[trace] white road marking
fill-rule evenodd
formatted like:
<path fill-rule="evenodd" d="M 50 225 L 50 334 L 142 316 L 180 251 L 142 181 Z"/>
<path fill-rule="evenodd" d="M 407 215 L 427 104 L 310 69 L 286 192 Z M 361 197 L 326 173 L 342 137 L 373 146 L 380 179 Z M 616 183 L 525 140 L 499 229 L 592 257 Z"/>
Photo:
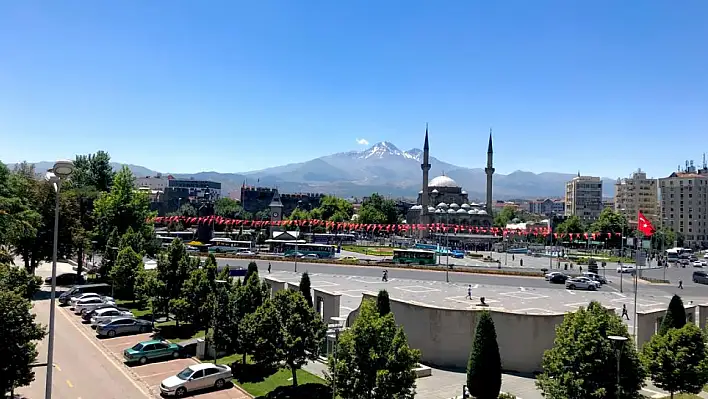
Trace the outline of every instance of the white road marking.
<path fill-rule="evenodd" d="M 501 295 L 524 300 L 538 299 L 545 298 L 549 298 L 548 296 L 535 293 L 523 292 L 509 292 L 507 293 L 502 293 L 498 294 Z"/>
<path fill-rule="evenodd" d="M 566 290 L 567 292 L 568 293 L 572 295 L 576 295 L 576 293 L 571 290 Z"/>
<path fill-rule="evenodd" d="M 640 390 L 648 392 L 653 394 L 652 397 L 653 398 L 662 398 L 666 397 L 666 395 L 660 392 L 647 388 L 643 388 Z"/>
<path fill-rule="evenodd" d="M 590 303 L 588 302 L 578 302 L 576 303 L 564 304 L 564 306 L 573 308 L 577 308 L 581 306 L 588 307 L 586 306 Z"/>
<path fill-rule="evenodd" d="M 623 298 L 626 298 L 626 295 L 622 293 L 617 292 L 613 292 L 613 294 L 617 295 Z"/>
<path fill-rule="evenodd" d="M 518 288 L 522 291 L 526 291 L 526 288 L 524 287 L 520 287 Z"/>
<path fill-rule="evenodd" d="M 476 284 L 472 287 L 475 289 L 479 288 L 479 284 Z"/>
<path fill-rule="evenodd" d="M 355 298 L 360 298 L 361 296 L 361 292 L 364 290 L 360 290 L 356 289 L 358 290 L 337 291 L 336 292 L 336 293 L 344 296 Z M 357 292 L 360 294 L 356 295 L 350 294 L 349 292 Z"/>
<path fill-rule="evenodd" d="M 513 312 L 527 312 L 525 313 L 532 312 L 537 313 L 539 312 L 543 314 L 552 314 L 561 313 L 559 312 L 555 312 L 547 309 L 535 308 L 523 308 L 525 309 L 520 309 L 512 311 Z"/>
<path fill-rule="evenodd" d="M 63 314 L 64 316 L 75 329 L 89 341 L 89 343 L 97 349 L 124 377 L 128 379 L 135 388 L 147 398 L 152 398 L 153 396 L 146 392 L 144 388 L 142 387 L 128 374 L 123 365 L 119 364 L 103 350 L 99 347 L 97 343 L 92 339 L 77 325 L 70 319 L 66 312 L 62 311 L 59 308 L 59 313 Z"/>
<path fill-rule="evenodd" d="M 429 288 L 430 287 L 416 286 L 408 286 L 404 287 L 393 287 L 395 288 L 399 290 L 400 290 L 413 293 L 423 293 L 440 291 L 439 289 Z"/>

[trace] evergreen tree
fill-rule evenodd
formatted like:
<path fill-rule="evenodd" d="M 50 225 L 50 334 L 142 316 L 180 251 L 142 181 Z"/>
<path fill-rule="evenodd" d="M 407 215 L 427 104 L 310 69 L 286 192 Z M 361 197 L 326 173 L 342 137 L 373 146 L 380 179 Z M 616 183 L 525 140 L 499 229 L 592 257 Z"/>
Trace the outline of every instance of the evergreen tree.
<path fill-rule="evenodd" d="M 391 312 L 390 302 L 388 292 L 385 290 L 380 290 L 377 297 L 377 308 L 380 315 L 384 316 Z"/>
<path fill-rule="evenodd" d="M 682 300 L 678 295 L 674 295 L 669 303 L 667 311 L 662 321 L 658 334 L 663 335 L 667 333 L 669 329 L 674 328 L 678 329 L 682 327 L 686 324 L 686 315 L 684 306 Z"/>
<path fill-rule="evenodd" d="M 631 338 L 624 343 L 620 352 L 620 361 L 622 368 L 620 379 L 620 393 L 617 392 L 617 376 L 615 367 L 607 367 L 617 363 L 617 352 L 613 343 L 605 337 L 612 335 L 630 337 L 627 327 L 616 313 L 607 311 L 601 304 L 594 301 L 586 308 L 581 308 L 575 312 L 566 314 L 562 323 L 556 329 L 556 335 L 553 347 L 544 353 L 542 363 L 543 373 L 538 376 L 537 384 L 546 399 L 584 399 L 596 397 L 628 399 L 635 399 L 645 380 L 646 374 Z"/>
<path fill-rule="evenodd" d="M 302 294 L 310 307 L 313 307 L 313 302 L 311 290 L 311 284 L 308 272 L 304 272 L 301 277 L 299 285 L 299 290 Z"/>
<path fill-rule="evenodd" d="M 672 399 L 675 392 L 684 392 L 698 394 L 708 382 L 708 354 L 704 334 L 695 324 L 689 323 L 680 328 L 671 328 L 663 334 L 655 334 L 649 342 L 643 347 L 642 358 L 655 385 L 669 392 Z"/>
<path fill-rule="evenodd" d="M 114 290 L 116 298 L 134 300 L 136 291 L 136 281 L 140 272 L 144 268 L 141 256 L 133 250 L 132 246 L 126 246 L 119 251 L 114 265 L 109 274 Z"/>
<path fill-rule="evenodd" d="M 496 399 L 500 392 L 502 380 L 501 369 L 502 366 L 494 323 L 491 314 L 487 311 L 483 311 L 480 316 L 476 329 L 472 350 L 470 354 L 467 371 L 467 387 L 471 395 L 477 399 Z"/>
<path fill-rule="evenodd" d="M 243 280 L 245 284 L 248 280 L 249 280 L 251 275 L 255 274 L 258 275 L 258 269 L 256 261 L 252 261 L 248 264 L 246 273 Z"/>

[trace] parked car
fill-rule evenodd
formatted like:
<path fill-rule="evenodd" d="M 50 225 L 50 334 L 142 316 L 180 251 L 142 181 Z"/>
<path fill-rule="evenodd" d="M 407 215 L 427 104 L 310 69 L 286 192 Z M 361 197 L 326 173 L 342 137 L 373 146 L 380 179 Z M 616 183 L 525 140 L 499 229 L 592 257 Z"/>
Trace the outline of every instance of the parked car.
<path fill-rule="evenodd" d="M 90 319 L 91 326 L 95 328 L 99 324 L 120 317 L 124 317 L 133 318 L 135 317 L 132 312 L 128 311 L 122 311 L 115 308 L 103 308 L 93 312 L 92 310 L 93 315 Z"/>
<path fill-rule="evenodd" d="M 345 257 L 340 257 L 339 260 L 346 261 L 358 261 L 358 258 L 354 256 L 343 256 Z"/>
<path fill-rule="evenodd" d="M 71 298 L 78 296 L 85 293 L 94 293 L 100 295 L 107 295 L 111 293 L 111 286 L 105 283 L 100 283 L 96 284 L 92 284 L 76 285 L 67 291 L 61 294 L 58 299 L 60 303 L 65 305 L 69 304 Z"/>
<path fill-rule="evenodd" d="M 237 255 L 246 256 L 255 256 L 256 254 L 255 252 L 248 250 L 241 250 L 237 252 Z"/>
<path fill-rule="evenodd" d="M 71 308 L 73 309 L 80 301 L 86 299 L 99 298 L 103 298 L 107 300 L 112 300 L 113 298 L 108 296 L 104 296 L 96 293 L 85 293 L 71 298 L 69 303 Z"/>
<path fill-rule="evenodd" d="M 702 268 L 704 266 L 703 263 L 704 262 L 698 261 L 694 261 L 693 263 L 692 261 L 692 266 L 695 267 Z"/>
<path fill-rule="evenodd" d="M 63 273 L 56 276 L 56 286 L 69 286 L 77 284 L 81 284 L 85 282 L 84 276 L 77 276 L 77 273 Z M 51 275 L 50 277 L 45 278 L 44 283 L 51 286 L 52 280 Z"/>
<path fill-rule="evenodd" d="M 583 272 L 582 275 L 584 277 L 590 278 L 590 279 L 598 282 L 602 285 L 603 284 L 607 284 L 607 281 L 605 277 L 593 272 Z"/>
<path fill-rule="evenodd" d="M 559 284 L 564 284 L 569 278 L 570 277 L 566 275 L 561 273 L 557 273 L 550 277 L 549 280 L 550 283 Z"/>
<path fill-rule="evenodd" d="M 112 298 L 108 297 L 94 297 L 92 298 L 88 298 L 82 299 L 78 302 L 76 304 L 74 308 L 74 313 L 78 315 L 83 314 L 87 312 L 92 311 L 98 306 L 105 305 L 116 305 Z"/>
<path fill-rule="evenodd" d="M 115 337 L 117 335 L 135 333 L 145 333 L 152 330 L 152 324 L 150 321 L 126 317 L 120 317 L 100 323 L 96 327 L 96 331 L 99 336 Z"/>
<path fill-rule="evenodd" d="M 559 272 L 555 271 L 557 272 L 550 272 L 545 274 L 545 279 L 550 281 L 551 278 L 556 275 L 562 274 L 564 273 Z"/>
<path fill-rule="evenodd" d="M 180 358 L 182 351 L 182 347 L 176 344 L 164 341 L 156 340 L 147 340 L 139 343 L 130 348 L 124 350 L 123 354 L 127 364 L 136 362 L 140 364 L 144 364 L 149 360 L 168 357 L 175 358 Z"/>
<path fill-rule="evenodd" d="M 567 289 L 571 290 L 578 289 L 583 289 L 593 291 L 597 290 L 600 286 L 599 282 L 594 281 L 586 277 L 576 277 L 567 280 L 565 284 Z"/>
<path fill-rule="evenodd" d="M 130 314 L 130 310 L 126 308 L 115 306 L 117 305 L 111 304 L 103 304 L 105 305 L 100 305 L 88 312 L 84 312 L 81 316 L 84 321 L 89 322 L 90 322 L 91 318 L 97 314 L 95 313 L 102 309 L 116 309 L 123 312 L 129 312 Z"/>
<path fill-rule="evenodd" d="M 319 259 L 320 257 L 316 254 L 307 254 L 300 257 L 303 259 Z"/>
<path fill-rule="evenodd" d="M 226 382 L 232 380 L 232 371 L 230 367 L 226 365 L 216 365 L 209 363 L 200 363 L 186 368 L 181 372 L 162 381 L 160 388 L 162 394 L 168 396 L 173 396 L 181 397 L 192 391 L 213 387 L 220 389 L 226 385 Z"/>

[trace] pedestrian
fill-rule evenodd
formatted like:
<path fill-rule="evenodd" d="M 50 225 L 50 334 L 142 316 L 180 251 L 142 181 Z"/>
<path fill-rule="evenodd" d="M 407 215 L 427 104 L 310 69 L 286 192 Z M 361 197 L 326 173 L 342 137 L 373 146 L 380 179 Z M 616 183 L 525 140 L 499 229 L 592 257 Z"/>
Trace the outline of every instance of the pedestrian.
<path fill-rule="evenodd" d="M 387 270 L 385 270 L 383 271 L 382 280 L 383 282 L 387 282 L 388 281 L 387 274 L 388 274 Z"/>
<path fill-rule="evenodd" d="M 520 267 L 523 267 L 523 259 L 520 259 Z"/>
<path fill-rule="evenodd" d="M 471 285 L 468 285 L 467 295 L 466 299 L 470 299 L 470 300 L 472 299 L 471 294 L 472 296 L 472 289 Z"/>
<path fill-rule="evenodd" d="M 267 268 L 269 275 L 271 272 L 271 262 L 269 262 L 268 265 L 268 270 Z"/>
<path fill-rule="evenodd" d="M 628 312 L 626 306 L 626 304 L 623 304 L 622 313 L 621 317 L 626 317 L 627 320 L 629 320 Z"/>
<path fill-rule="evenodd" d="M 683 283 L 681 279 L 679 281 L 678 287 L 679 289 L 683 289 Z"/>
<path fill-rule="evenodd" d="M 512 261 L 516 260 L 515 259 L 515 255 L 513 253 L 512 255 Z"/>

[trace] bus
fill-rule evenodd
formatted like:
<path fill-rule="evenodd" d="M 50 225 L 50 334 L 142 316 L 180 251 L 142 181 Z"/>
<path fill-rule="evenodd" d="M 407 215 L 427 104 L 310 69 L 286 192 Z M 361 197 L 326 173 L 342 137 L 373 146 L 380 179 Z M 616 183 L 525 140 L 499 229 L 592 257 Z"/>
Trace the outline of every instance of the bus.
<path fill-rule="evenodd" d="M 323 244 L 309 243 L 302 244 L 290 243 L 284 243 L 284 255 L 287 256 L 312 255 L 312 254 L 316 255 L 320 258 L 332 258 L 335 256 L 336 246 Z"/>
<path fill-rule="evenodd" d="M 436 264 L 436 253 L 432 251 L 420 249 L 393 249 L 393 262 L 396 263 L 414 264 L 425 265 L 432 265 Z"/>
<path fill-rule="evenodd" d="M 210 242 L 209 252 L 220 253 L 235 253 L 245 251 L 250 251 L 252 248 L 252 241 L 238 241 L 227 238 L 213 238 Z"/>
<path fill-rule="evenodd" d="M 315 243 L 328 244 L 351 244 L 356 242 L 356 237 L 354 234 L 342 233 L 305 233 L 304 236 L 308 238 L 311 242 Z"/>

